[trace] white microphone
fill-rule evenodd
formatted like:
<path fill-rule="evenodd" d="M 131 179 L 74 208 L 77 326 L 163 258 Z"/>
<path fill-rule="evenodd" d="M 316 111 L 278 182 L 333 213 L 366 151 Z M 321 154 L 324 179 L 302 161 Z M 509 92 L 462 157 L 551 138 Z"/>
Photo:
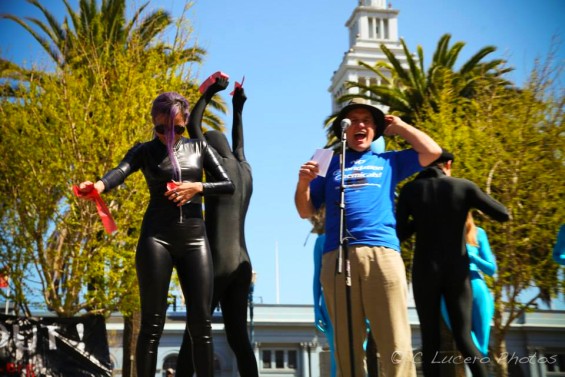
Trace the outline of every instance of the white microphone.
<path fill-rule="evenodd" d="M 343 118 L 345 119 L 341 120 L 341 128 L 343 134 L 351 125 L 351 120 L 347 118 Z"/>

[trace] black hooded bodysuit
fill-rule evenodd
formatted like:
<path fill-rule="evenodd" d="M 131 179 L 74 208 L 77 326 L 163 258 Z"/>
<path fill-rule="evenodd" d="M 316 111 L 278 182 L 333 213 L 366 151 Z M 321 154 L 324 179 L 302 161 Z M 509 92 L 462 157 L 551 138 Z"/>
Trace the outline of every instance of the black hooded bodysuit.
<path fill-rule="evenodd" d="M 206 139 L 217 154 L 219 160 L 234 183 L 235 189 L 233 196 L 206 197 L 205 202 L 205 217 L 206 229 L 209 237 L 214 265 L 214 291 L 211 312 L 220 304 L 228 342 L 237 359 L 238 370 L 241 377 L 258 377 L 258 367 L 249 338 L 247 330 L 247 307 L 249 291 L 252 275 L 252 267 L 245 240 L 244 227 L 245 219 L 253 189 L 251 168 L 244 155 L 244 148 L 242 122 L 242 110 L 246 97 L 242 88 L 236 88 L 233 97 L 233 114 L 232 137 L 233 151 L 223 133 L 216 131 L 208 131 L 203 136 L 197 114 L 202 114 L 204 108 L 215 93 L 226 88 L 228 83 L 226 79 L 217 79 L 216 83 L 212 84 L 195 105 L 188 125 L 191 138 Z M 191 375 L 191 369 L 183 369 L 178 370 L 185 375 Z M 183 341 L 183 349 L 187 342 Z"/>
<path fill-rule="evenodd" d="M 464 357 L 471 361 L 468 365 L 474 376 L 488 376 L 485 364 L 480 362 L 482 355 L 474 344 L 471 335 L 472 291 L 470 283 L 469 259 L 465 244 L 465 223 L 469 209 L 476 208 L 497 221 L 506 221 L 510 218 L 505 207 L 479 189 L 477 185 L 465 179 L 449 177 L 438 167 L 432 167 L 423 171 L 412 181 L 406 184 L 401 190 L 397 205 L 397 233 L 401 242 L 416 232 L 416 243 L 413 262 L 412 276 L 414 297 L 419 318 L 423 345 L 423 370 L 425 376 L 439 376 L 442 355 L 438 354 L 440 347 L 440 300 L 443 295 L 452 325 L 452 331 L 457 347 Z"/>
<path fill-rule="evenodd" d="M 213 376 L 213 353 L 211 335 L 211 318 L 209 309 L 213 290 L 213 268 L 209 245 L 202 216 L 201 194 L 196 196 L 189 203 L 179 207 L 165 196 L 167 182 L 173 180 L 173 169 L 168 156 L 166 146 L 156 137 L 151 141 L 134 146 L 116 168 L 108 172 L 102 179 L 106 191 L 122 184 L 128 175 L 138 170 L 143 171 L 150 193 L 150 200 L 145 213 L 136 252 L 136 265 L 141 301 L 141 325 L 136 354 L 137 371 L 139 376 L 154 376 L 158 345 L 165 321 L 169 285 L 173 267 L 176 269 L 187 306 L 187 331 L 190 335 L 194 346 L 194 363 L 198 376 Z M 173 148 L 181 169 L 180 181 L 202 182 L 204 168 L 214 178 L 214 183 L 203 183 L 203 196 L 233 193 L 233 184 L 205 141 L 181 138 Z"/>

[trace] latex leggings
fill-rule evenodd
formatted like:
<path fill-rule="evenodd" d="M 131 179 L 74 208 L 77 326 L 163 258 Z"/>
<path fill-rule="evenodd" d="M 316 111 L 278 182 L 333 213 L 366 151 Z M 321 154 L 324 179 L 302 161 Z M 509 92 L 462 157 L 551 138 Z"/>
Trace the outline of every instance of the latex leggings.
<path fill-rule="evenodd" d="M 173 267 L 176 269 L 187 306 L 187 322 L 186 331 L 190 336 L 193 346 L 192 355 L 179 355 L 179 364 L 189 356 L 193 361 L 198 377 L 208 377 L 213 375 L 213 349 L 211 335 L 211 321 L 210 308 L 213 289 L 213 277 L 211 257 L 203 220 L 199 218 L 189 218 L 180 223 L 174 223 L 165 229 L 143 231 L 139 241 L 136 256 L 136 264 L 141 300 L 141 328 L 137 344 L 136 361 L 138 377 L 155 376 L 159 340 L 163 330 L 166 315 L 168 290 Z M 177 375 L 183 375 L 181 365 L 177 369 Z"/>
<path fill-rule="evenodd" d="M 240 377 L 254 377 L 258 376 L 258 371 L 254 353 L 249 339 L 249 335 L 247 329 L 247 303 L 252 274 L 251 264 L 247 262 L 241 264 L 238 269 L 231 274 L 231 279 L 215 279 L 215 285 L 219 285 L 217 291 L 222 292 L 220 300 L 226 332 L 228 342 L 236 357 Z"/>
<path fill-rule="evenodd" d="M 222 310 L 222 314 L 228 343 L 233 351 L 237 360 L 237 364 L 240 377 L 256 377 L 259 375 L 254 353 L 249 339 L 249 335 L 247 331 L 247 303 L 252 272 L 250 263 L 246 262 L 241 264 L 237 269 L 228 276 L 215 279 L 215 293 L 222 298 L 215 297 L 213 301 L 212 312 L 217 305 L 219 300 Z M 177 369 L 177 376 L 192 376 L 193 370 L 191 366 L 186 363 L 181 369 Z M 184 339 L 179 358 L 179 362 L 183 358 L 183 354 L 190 354 L 190 343 Z M 178 374 L 180 370 L 183 374 Z"/>

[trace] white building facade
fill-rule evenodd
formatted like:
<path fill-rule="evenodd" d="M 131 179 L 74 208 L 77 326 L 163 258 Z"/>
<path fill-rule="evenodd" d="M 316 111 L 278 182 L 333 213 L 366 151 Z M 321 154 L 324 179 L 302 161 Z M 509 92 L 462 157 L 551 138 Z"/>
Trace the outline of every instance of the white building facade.
<path fill-rule="evenodd" d="M 403 66 L 407 66 L 398 31 L 398 17 L 399 11 L 391 8 L 384 0 L 360 0 L 345 24 L 349 32 L 349 48 L 344 54 L 342 61 L 336 71 L 334 71 L 329 89 L 332 99 L 332 113 L 338 112 L 344 104 L 338 104 L 338 99 L 345 94 L 357 94 L 357 88 L 347 88 L 346 82 L 354 82 L 365 85 L 381 84 L 380 78 L 371 71 L 359 65 L 360 61 L 372 66 L 379 62 L 387 62 L 388 60 L 380 48 L 381 44 L 386 46 L 395 56 Z"/>
<path fill-rule="evenodd" d="M 330 363 L 329 348 L 324 334 L 319 332 L 314 325 L 314 311 L 312 305 L 274 305 L 260 304 L 254 306 L 253 331 L 253 342 L 260 375 L 266 377 L 330 377 Z M 565 311 L 537 310 L 530 313 L 526 313 L 513 323 L 506 339 L 508 352 L 507 361 L 511 377 L 565 377 Z M 185 312 L 171 312 L 168 316 L 159 348 L 156 377 L 164 377 L 167 368 L 174 368 L 182 340 L 185 322 Z M 215 313 L 213 327 L 213 335 L 215 359 L 215 377 L 238 377 L 236 359 L 227 342 L 220 314 Z M 107 328 L 111 357 L 114 367 L 114 376 L 121 377 L 122 359 L 121 337 L 124 329 L 121 316 L 113 316 L 108 320 Z M 412 341 L 418 375 L 422 376 L 418 354 L 421 350 L 421 340 L 418 319 L 415 308 L 412 304 L 408 309 L 412 333 Z M 251 321 L 248 328 L 251 332 Z"/>

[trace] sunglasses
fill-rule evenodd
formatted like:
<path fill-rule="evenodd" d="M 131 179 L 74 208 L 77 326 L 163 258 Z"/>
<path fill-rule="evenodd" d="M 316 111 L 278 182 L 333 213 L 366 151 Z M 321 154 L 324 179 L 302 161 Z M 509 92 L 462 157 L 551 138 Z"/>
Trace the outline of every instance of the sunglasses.
<path fill-rule="evenodd" d="M 168 128 L 164 125 L 158 125 L 154 126 L 154 131 L 159 134 L 165 134 L 166 128 Z M 183 134 L 186 128 L 185 126 L 177 125 L 176 126 L 175 124 L 174 129 L 175 134 L 179 135 Z"/>

